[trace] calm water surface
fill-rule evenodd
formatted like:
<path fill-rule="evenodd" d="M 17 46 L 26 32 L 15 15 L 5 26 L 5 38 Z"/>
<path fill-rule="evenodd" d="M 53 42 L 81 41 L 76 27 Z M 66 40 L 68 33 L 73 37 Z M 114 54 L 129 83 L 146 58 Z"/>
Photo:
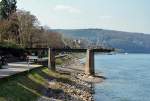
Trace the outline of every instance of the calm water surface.
<path fill-rule="evenodd" d="M 107 78 L 103 83 L 95 85 L 95 94 L 94 96 L 96 101 L 150 101 L 150 54 L 130 54 L 126 55 L 120 54 L 116 54 L 118 55 L 96 55 L 95 58 L 95 64 L 96 72 L 101 72 L 101 74 Z"/>

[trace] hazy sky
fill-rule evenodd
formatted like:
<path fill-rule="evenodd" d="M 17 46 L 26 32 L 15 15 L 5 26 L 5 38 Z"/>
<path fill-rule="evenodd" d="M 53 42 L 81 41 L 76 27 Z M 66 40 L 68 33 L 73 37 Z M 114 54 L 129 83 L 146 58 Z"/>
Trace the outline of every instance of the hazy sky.
<path fill-rule="evenodd" d="M 42 25 L 46 25 L 52 28 L 62 28 L 60 29 L 66 28 L 64 29 L 73 28 L 71 29 L 78 28 L 101 28 L 119 30 L 123 31 L 140 32 L 150 33 L 150 0 L 17 0 L 18 2 L 18 9 L 21 9 L 29 11 L 33 14 L 36 15 Z"/>

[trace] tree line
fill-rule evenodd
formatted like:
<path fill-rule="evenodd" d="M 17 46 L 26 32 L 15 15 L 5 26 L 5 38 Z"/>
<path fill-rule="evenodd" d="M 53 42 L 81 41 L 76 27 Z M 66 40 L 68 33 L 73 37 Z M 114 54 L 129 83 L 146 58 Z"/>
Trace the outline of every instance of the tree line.
<path fill-rule="evenodd" d="M 63 38 L 59 33 L 49 30 L 49 28 L 41 26 L 40 25 L 38 20 L 36 16 L 32 15 L 30 12 L 22 10 L 18 10 L 16 4 L 17 4 L 16 0 L 2 0 L 0 3 L 0 44 L 2 45 L 6 44 L 13 45 L 20 47 L 30 48 L 55 47 L 60 47 L 58 48 L 65 47 L 65 46 Z"/>

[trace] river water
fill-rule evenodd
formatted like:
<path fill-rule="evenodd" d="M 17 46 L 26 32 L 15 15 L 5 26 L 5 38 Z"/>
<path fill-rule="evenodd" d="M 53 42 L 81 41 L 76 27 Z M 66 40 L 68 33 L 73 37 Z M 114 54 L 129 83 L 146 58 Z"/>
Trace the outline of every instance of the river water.
<path fill-rule="evenodd" d="M 107 78 L 103 83 L 97 84 L 95 86 L 95 93 L 94 97 L 96 101 L 150 101 L 150 54 L 130 54 L 126 55 L 122 54 L 112 55 L 102 55 L 99 54 L 95 55 L 95 66 L 96 72 L 100 72 L 101 74 Z"/>

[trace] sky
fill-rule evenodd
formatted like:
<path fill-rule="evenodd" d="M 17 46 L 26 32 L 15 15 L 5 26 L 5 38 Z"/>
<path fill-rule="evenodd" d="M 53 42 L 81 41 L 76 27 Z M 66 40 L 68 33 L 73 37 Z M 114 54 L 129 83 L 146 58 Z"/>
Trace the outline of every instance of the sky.
<path fill-rule="evenodd" d="M 53 29 L 75 29 L 94 28 L 99 28 L 115 30 L 133 32 L 139 32 L 146 33 L 150 34 L 150 0 L 17 0 L 17 3 L 18 9 L 29 11 L 39 19 L 40 24 L 44 26 L 48 26 Z"/>

